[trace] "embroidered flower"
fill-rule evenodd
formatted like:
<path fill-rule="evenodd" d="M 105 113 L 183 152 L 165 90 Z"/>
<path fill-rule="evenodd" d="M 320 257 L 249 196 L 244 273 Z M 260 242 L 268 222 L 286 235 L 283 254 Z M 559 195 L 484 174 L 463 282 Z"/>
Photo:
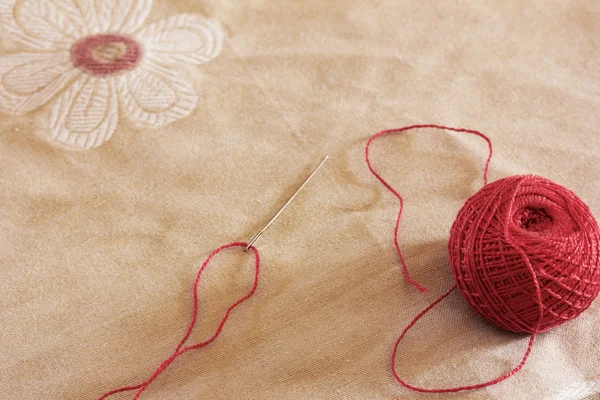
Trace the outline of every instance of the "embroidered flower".
<path fill-rule="evenodd" d="M 120 103 L 124 111 L 134 120 L 153 126 L 161 126 L 186 116 L 193 110 L 197 102 L 197 96 L 190 84 L 173 71 L 172 66 L 179 64 L 201 64 L 217 56 L 222 46 L 223 34 L 219 24 L 196 15 L 182 14 L 142 26 L 151 9 L 152 0 L 0 0 L 0 21 L 5 35 L 26 47 L 27 51 L 0 57 L 0 109 L 11 113 L 22 114 L 34 110 L 55 98 L 49 117 L 49 136 L 53 142 L 72 149 L 87 149 L 100 145 L 111 137 L 117 126 Z"/>

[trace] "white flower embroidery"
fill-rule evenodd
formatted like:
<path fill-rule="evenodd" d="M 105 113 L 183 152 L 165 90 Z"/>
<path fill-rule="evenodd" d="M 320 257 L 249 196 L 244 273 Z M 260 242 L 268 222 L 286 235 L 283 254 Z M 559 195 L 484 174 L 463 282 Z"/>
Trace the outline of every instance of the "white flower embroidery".
<path fill-rule="evenodd" d="M 0 57 L 0 109 L 11 113 L 22 114 L 36 109 L 56 97 L 56 101 L 50 113 L 49 134 L 52 141 L 70 149 L 87 149 L 100 145 L 111 137 L 117 127 L 119 103 L 132 119 L 154 126 L 160 126 L 189 115 L 197 103 L 197 96 L 191 86 L 171 69 L 173 64 L 200 64 L 215 58 L 221 50 L 223 39 L 221 27 L 216 21 L 205 19 L 197 15 L 181 14 L 142 27 L 151 9 L 152 0 L 0 0 L 0 21 L 5 35 L 27 47 L 28 51 Z"/>

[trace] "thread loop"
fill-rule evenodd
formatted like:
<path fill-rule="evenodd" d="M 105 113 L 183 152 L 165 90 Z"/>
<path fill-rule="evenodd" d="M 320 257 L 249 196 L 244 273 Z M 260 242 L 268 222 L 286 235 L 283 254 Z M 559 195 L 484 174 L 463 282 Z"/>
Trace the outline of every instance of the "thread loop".
<path fill-rule="evenodd" d="M 198 287 L 203 273 L 213 258 L 226 249 L 237 247 L 246 248 L 247 243 L 243 242 L 234 242 L 229 244 L 222 246 L 213 251 L 202 265 L 198 272 L 193 291 L 193 311 L 192 318 L 186 333 L 170 357 L 163 361 L 154 373 L 145 381 L 137 385 L 119 388 L 108 392 L 102 395 L 98 400 L 103 400 L 112 395 L 123 392 L 137 390 L 133 400 L 139 399 L 142 394 L 157 377 L 169 367 L 172 362 L 182 355 L 190 351 L 205 347 L 218 338 L 222 331 L 232 311 L 238 306 L 253 296 L 258 286 L 260 274 L 260 255 L 256 247 L 250 245 L 249 249 L 254 253 L 255 259 L 255 272 L 253 285 L 247 294 L 228 307 L 216 330 L 210 338 L 202 342 L 184 347 L 192 333 L 197 322 L 198 306 Z"/>

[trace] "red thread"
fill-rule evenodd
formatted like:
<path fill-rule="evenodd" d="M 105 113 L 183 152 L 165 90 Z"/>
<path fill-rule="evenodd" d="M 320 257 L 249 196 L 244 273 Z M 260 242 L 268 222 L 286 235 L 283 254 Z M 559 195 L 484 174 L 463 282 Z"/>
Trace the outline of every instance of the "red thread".
<path fill-rule="evenodd" d="M 121 392 L 137 390 L 133 400 L 137 400 L 148 387 L 173 361 L 186 352 L 204 347 L 216 340 L 220 334 L 232 311 L 239 305 L 253 296 L 258 286 L 260 271 L 260 256 L 258 250 L 253 246 L 249 247 L 255 254 L 255 274 L 253 286 L 249 292 L 244 296 L 231 305 L 230 305 L 215 332 L 209 339 L 194 345 L 183 347 L 190 336 L 196 324 L 198 308 L 198 286 L 203 272 L 214 257 L 223 250 L 234 247 L 241 247 L 245 248 L 247 244 L 242 242 L 234 242 L 218 248 L 211 253 L 203 264 L 198 272 L 193 291 L 193 299 L 194 303 L 192 320 L 185 335 L 176 348 L 172 355 L 161 364 L 151 377 L 142 383 L 137 385 L 124 387 L 110 391 L 102 395 L 98 400 L 103 400 L 112 395 Z"/>
<path fill-rule="evenodd" d="M 449 247 L 450 263 L 459 288 L 470 305 L 487 320 L 498 327 L 515 332 L 537 333 L 546 331 L 578 316 L 589 307 L 600 291 L 600 229 L 588 206 L 567 188 L 539 176 L 526 175 L 508 177 L 485 186 L 467 201 L 458 214 L 450 233 Z"/>
<path fill-rule="evenodd" d="M 379 132 L 370 139 L 366 147 L 366 161 L 371 171 L 383 185 L 400 200 L 400 208 L 394 233 L 394 242 L 407 280 L 423 292 L 425 288 L 410 278 L 398 242 L 398 231 L 404 203 L 400 194 L 374 170 L 370 162 L 369 147 L 376 138 L 391 133 L 396 133 L 419 128 L 433 128 L 474 134 L 485 139 L 489 147 L 489 153 L 484 172 L 484 187 L 469 199 L 461 209 L 452 227 L 448 246 L 455 283 L 450 289 L 421 312 L 407 325 L 396 342 L 392 354 L 392 371 L 397 381 L 407 388 L 420 392 L 443 393 L 483 388 L 503 381 L 515 374 L 524 366 L 532 350 L 536 335 L 577 317 L 591 304 L 600 291 L 600 229 L 589 208 L 571 191 L 544 178 L 530 175 L 508 177 L 488 185 L 487 177 L 492 154 L 492 143 L 488 137 L 478 131 L 433 125 L 415 125 L 407 127 Z M 508 373 L 490 381 L 474 385 L 437 389 L 427 389 L 411 385 L 402 379 L 396 371 L 396 358 L 399 345 L 407 332 L 428 312 L 454 291 L 457 287 L 473 309 L 494 325 L 511 331 L 532 333 L 527 348 L 520 363 Z"/>
<path fill-rule="evenodd" d="M 422 292 L 427 292 L 428 290 L 410 277 L 398 240 L 399 228 L 403 213 L 404 205 L 404 201 L 401 195 L 378 173 L 373 168 L 370 158 L 370 147 L 373 141 L 382 136 L 392 133 L 399 133 L 413 129 L 426 128 L 431 128 L 448 130 L 456 132 L 461 132 L 473 134 L 481 137 L 487 141 L 489 148 L 489 155 L 485 165 L 484 175 L 483 176 L 485 185 L 488 181 L 488 172 L 493 152 L 491 140 L 486 136 L 478 131 L 459 128 L 453 128 L 431 124 L 425 124 L 421 125 L 414 125 L 396 129 L 391 129 L 382 131 L 371 137 L 366 146 L 365 153 L 366 162 L 370 171 L 394 196 L 398 198 L 400 204 L 394 232 L 394 242 L 396 250 L 402 266 L 404 275 L 406 280 L 417 288 Z"/>

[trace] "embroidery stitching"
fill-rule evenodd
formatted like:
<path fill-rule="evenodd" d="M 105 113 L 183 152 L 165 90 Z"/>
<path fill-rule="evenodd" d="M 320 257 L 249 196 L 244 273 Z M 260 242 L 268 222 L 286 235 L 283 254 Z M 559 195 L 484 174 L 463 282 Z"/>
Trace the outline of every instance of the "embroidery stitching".
<path fill-rule="evenodd" d="M 130 118 L 151 126 L 161 126 L 187 116 L 196 106 L 198 98 L 192 86 L 169 67 L 173 65 L 190 64 L 197 65 L 210 61 L 220 53 L 223 41 L 223 33 L 219 22 L 191 14 L 177 15 L 143 26 L 152 6 L 152 0 L 91 0 L 85 6 L 77 0 L 0 0 L 0 23 L 6 36 L 28 49 L 22 52 L 0 57 L 0 111 L 23 115 L 52 101 L 48 140 L 68 149 L 89 149 L 100 145 L 110 138 L 116 129 L 119 117 L 119 102 Z"/>

